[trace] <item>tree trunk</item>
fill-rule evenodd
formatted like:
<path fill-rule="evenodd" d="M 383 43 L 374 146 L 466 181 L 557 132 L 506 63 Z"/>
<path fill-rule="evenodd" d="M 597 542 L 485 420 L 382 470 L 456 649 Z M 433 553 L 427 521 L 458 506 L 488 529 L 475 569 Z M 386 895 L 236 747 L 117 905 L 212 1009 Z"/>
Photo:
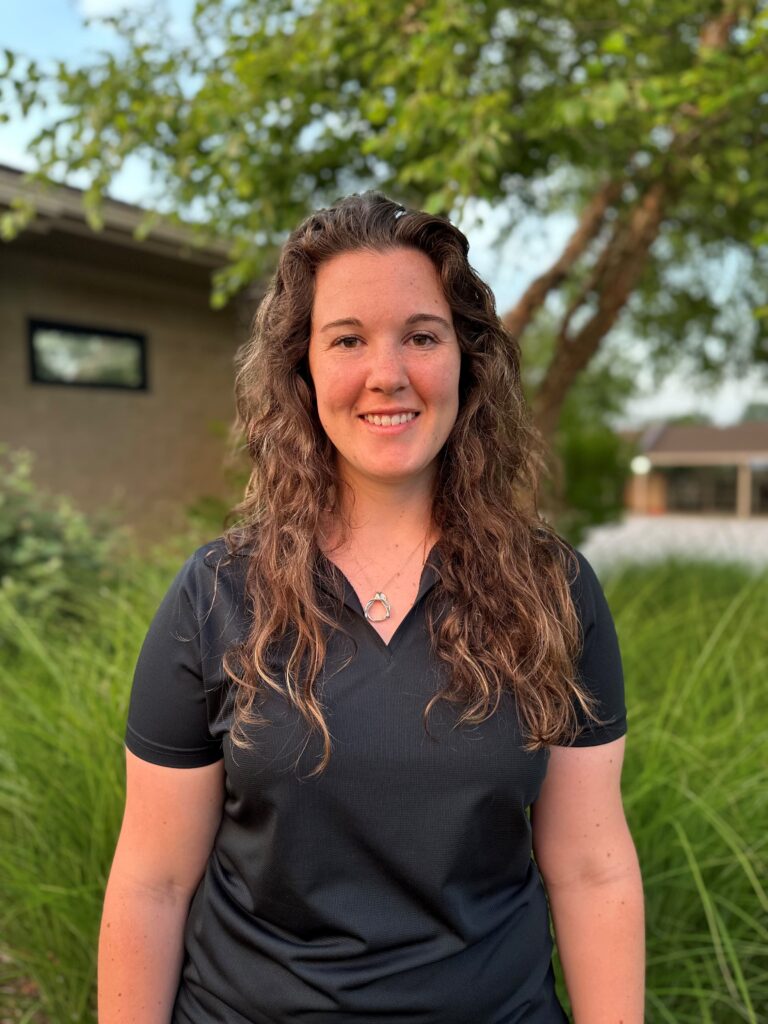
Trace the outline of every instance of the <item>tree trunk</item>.
<path fill-rule="evenodd" d="M 546 440 L 550 440 L 555 432 L 564 400 L 578 373 L 585 368 L 599 347 L 600 343 L 613 325 L 636 285 L 646 265 L 650 248 L 658 234 L 664 213 L 667 186 L 658 180 L 652 184 L 629 212 L 616 226 L 597 262 L 592 276 L 566 314 L 559 332 L 554 354 L 532 403 L 535 422 Z M 585 324 L 574 334 L 569 331 L 574 312 L 591 301 L 595 302 L 596 308 Z"/>
<path fill-rule="evenodd" d="M 610 181 L 601 187 L 586 206 L 576 229 L 571 236 L 559 259 L 549 269 L 530 284 L 514 308 L 503 317 L 504 324 L 516 338 L 520 336 L 537 311 L 543 304 L 549 292 L 558 287 L 566 278 L 572 266 L 584 252 L 588 245 L 598 234 L 603 224 L 606 210 L 620 197 L 622 185 L 619 181 Z"/>

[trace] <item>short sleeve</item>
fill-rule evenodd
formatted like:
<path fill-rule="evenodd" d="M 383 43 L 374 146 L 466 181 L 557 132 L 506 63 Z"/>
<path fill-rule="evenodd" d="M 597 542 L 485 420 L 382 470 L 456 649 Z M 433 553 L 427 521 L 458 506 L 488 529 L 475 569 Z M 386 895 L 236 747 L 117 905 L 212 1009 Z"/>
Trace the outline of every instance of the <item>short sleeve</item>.
<path fill-rule="evenodd" d="M 575 708 L 581 732 L 570 745 L 579 747 L 598 745 L 618 739 L 627 732 L 624 680 L 621 655 L 614 623 L 604 592 L 592 567 L 582 553 L 574 549 L 579 565 L 579 575 L 572 585 L 572 592 L 581 624 L 583 636 L 583 649 L 576 665 L 580 684 L 598 701 L 593 710 L 604 723 L 599 725 L 589 719 L 576 700 Z"/>
<path fill-rule="evenodd" d="M 200 621 L 195 569 L 196 557 L 192 556 L 177 575 L 152 619 L 136 664 L 131 693 L 125 737 L 125 746 L 139 758 L 162 766 L 188 768 L 212 764 L 222 757 L 222 743 L 210 734 L 207 703 L 201 663 Z"/>

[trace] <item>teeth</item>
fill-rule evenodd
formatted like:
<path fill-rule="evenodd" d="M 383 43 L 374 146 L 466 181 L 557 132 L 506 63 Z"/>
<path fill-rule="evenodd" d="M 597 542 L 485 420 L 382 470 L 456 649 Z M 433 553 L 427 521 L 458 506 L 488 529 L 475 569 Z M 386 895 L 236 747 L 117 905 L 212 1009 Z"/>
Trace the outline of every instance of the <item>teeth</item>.
<path fill-rule="evenodd" d="M 412 412 L 390 416 L 369 415 L 363 416 L 367 421 L 379 425 L 398 425 L 402 423 L 408 422 L 415 418 L 416 414 Z"/>

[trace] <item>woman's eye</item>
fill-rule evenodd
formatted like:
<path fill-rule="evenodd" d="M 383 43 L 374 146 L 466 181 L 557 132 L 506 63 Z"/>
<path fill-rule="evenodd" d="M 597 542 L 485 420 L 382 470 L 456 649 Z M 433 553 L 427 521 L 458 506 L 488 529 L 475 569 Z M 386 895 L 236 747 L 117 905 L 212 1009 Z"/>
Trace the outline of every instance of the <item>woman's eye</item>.
<path fill-rule="evenodd" d="M 408 340 L 412 342 L 416 348 L 425 348 L 437 342 L 433 335 L 423 332 L 419 332 L 410 336 Z M 340 347 L 347 350 L 357 348 L 361 340 L 356 336 L 343 336 L 333 341 L 333 347 Z"/>

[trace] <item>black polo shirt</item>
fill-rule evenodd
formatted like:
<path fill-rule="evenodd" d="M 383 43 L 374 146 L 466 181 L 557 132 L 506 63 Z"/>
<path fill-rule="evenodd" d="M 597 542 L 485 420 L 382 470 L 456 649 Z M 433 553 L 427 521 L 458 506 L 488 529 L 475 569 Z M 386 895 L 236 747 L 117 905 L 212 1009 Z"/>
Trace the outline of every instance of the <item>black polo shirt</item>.
<path fill-rule="evenodd" d="M 554 992 L 547 900 L 531 851 L 530 809 L 545 776 L 549 752 L 524 753 L 512 696 L 506 696 L 493 716 L 481 724 L 454 728 L 462 708 L 439 700 L 429 718 L 431 737 L 423 729 L 422 710 L 444 680 L 444 668 L 429 653 L 424 600 L 439 578 L 440 546 L 433 548 L 423 571 L 417 600 L 388 645 L 366 620 L 356 593 L 338 569 L 322 557 L 317 565 L 318 597 L 339 610 L 341 630 L 333 631 L 318 691 L 333 742 L 330 764 L 320 776 L 309 778 L 323 747 L 319 736 L 309 737 L 303 718 L 279 695 L 267 689 L 257 709 L 266 724 L 251 730 L 252 750 L 234 748 L 229 737 L 233 693 L 220 664 L 225 649 L 245 635 L 244 556 L 228 562 L 221 539 L 198 550 L 181 569 L 153 620 L 136 666 L 125 743 L 137 757 L 180 769 L 224 760 L 226 778 L 222 821 L 202 879 L 193 897 L 185 932 L 185 956 L 172 1024 L 374 1024 L 553 1024 L 567 1020 Z M 577 745 L 602 744 L 626 732 L 621 660 L 610 613 L 592 568 L 579 553 L 580 577 L 572 589 L 586 639 L 579 674 L 601 701 L 598 711 L 608 724 L 580 735 Z"/>

